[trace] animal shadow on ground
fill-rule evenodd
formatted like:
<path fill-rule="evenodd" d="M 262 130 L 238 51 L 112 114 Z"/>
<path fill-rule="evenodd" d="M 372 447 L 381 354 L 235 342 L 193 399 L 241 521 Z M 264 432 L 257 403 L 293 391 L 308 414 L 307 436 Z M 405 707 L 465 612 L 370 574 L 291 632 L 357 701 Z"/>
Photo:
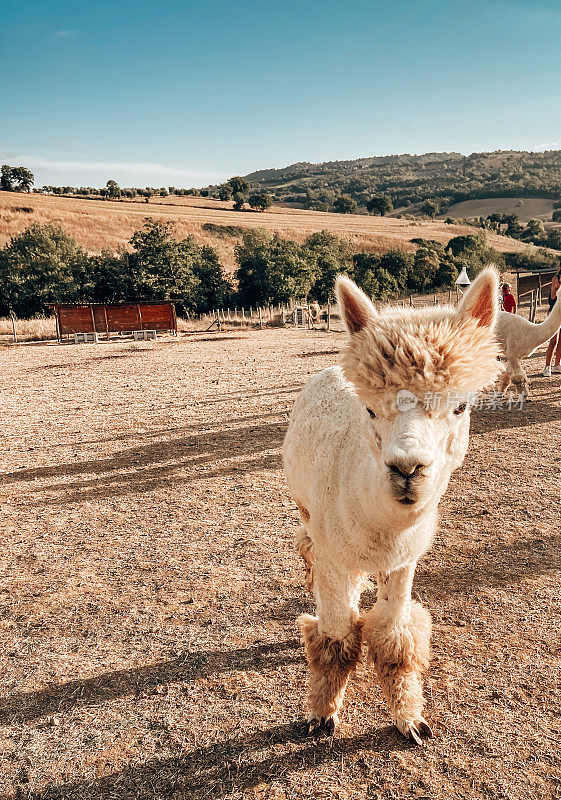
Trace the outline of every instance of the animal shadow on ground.
<path fill-rule="evenodd" d="M 301 722 L 278 725 L 198 748 L 188 753 L 163 759 L 155 758 L 136 766 L 132 766 L 99 779 L 72 782 L 50 787 L 43 792 L 25 794 L 29 800 L 99 800 L 106 797 L 115 800 L 129 800 L 133 797 L 139 800 L 168 797 L 198 798 L 207 797 L 222 798 L 234 792 L 248 792 L 261 783 L 286 779 L 287 773 L 315 767 L 322 763 L 340 764 L 346 757 L 361 751 L 385 753 L 408 750 L 416 746 L 410 740 L 406 740 L 392 725 L 355 737 L 334 737 L 323 735 L 314 738 L 307 735 L 307 725 Z M 302 746 L 279 752 L 280 747 L 289 744 Z M 255 756 L 261 750 L 265 751 L 262 758 Z"/>
<path fill-rule="evenodd" d="M 190 336 L 194 336 L 196 335 L 200 337 L 193 341 L 200 342 L 210 342 L 223 341 L 242 340 L 249 339 L 249 336 L 231 335 L 219 335 L 203 337 L 201 336 L 201 332 L 195 333 L 196 332 L 187 334 Z"/>
<path fill-rule="evenodd" d="M 444 568 L 437 570 L 421 563 L 416 570 L 415 579 L 415 588 L 436 596 L 445 597 L 453 593 L 469 592 L 480 587 L 501 587 L 511 585 L 538 575 L 561 569 L 561 537 L 553 535 L 521 541 L 492 548 L 484 548 L 457 553 L 455 560 Z"/>
<path fill-rule="evenodd" d="M 128 670 L 114 671 L 87 679 L 70 681 L 64 684 L 49 687 L 36 692 L 20 693 L 0 699 L 0 722 L 26 721 L 52 714 L 67 711 L 76 706 L 88 706 L 126 695 L 132 695 L 136 698 L 152 694 L 158 685 L 180 681 L 192 681 L 200 677 L 230 671 L 262 671 L 299 662 L 303 659 L 299 640 L 293 639 L 272 644 L 259 644 L 234 650 L 189 652 L 168 661 L 159 662 Z"/>
<path fill-rule="evenodd" d="M 536 400 L 537 401 L 526 401 L 521 409 L 514 407 L 510 410 L 503 400 L 503 407 L 495 410 L 477 410 L 472 413 L 471 420 L 471 434 L 482 434 L 493 430 L 524 427 L 531 425 L 561 420 L 561 407 L 556 406 Z"/>
<path fill-rule="evenodd" d="M 167 486 L 181 485 L 216 476 L 278 469 L 280 465 L 280 454 L 267 452 L 280 449 L 287 424 L 285 420 L 220 431 L 212 431 L 170 440 L 156 442 L 120 451 L 108 458 L 25 469 L 0 475 L 0 485 L 20 481 L 28 481 L 52 478 L 59 479 L 76 475 L 78 480 L 38 487 L 35 491 L 39 496 L 46 492 L 62 492 L 61 496 L 41 498 L 37 504 L 73 503 L 99 497 L 122 496 L 159 488 L 164 478 Z M 204 468 L 223 459 L 227 461 L 210 469 Z M 78 478 L 83 473 L 99 477 Z M 230 461 L 243 456 L 243 461 Z M 131 470 L 123 475 L 123 470 Z"/>

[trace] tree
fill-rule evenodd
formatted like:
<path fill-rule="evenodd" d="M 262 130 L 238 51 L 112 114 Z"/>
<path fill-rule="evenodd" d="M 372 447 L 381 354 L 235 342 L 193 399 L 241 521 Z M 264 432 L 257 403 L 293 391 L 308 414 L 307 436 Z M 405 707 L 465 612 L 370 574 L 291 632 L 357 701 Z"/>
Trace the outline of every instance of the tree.
<path fill-rule="evenodd" d="M 440 263 L 437 253 L 428 247 L 422 247 L 418 248 L 415 254 L 412 270 L 412 274 L 415 284 L 414 288 L 422 292 L 427 290 L 433 286 L 439 269 Z"/>
<path fill-rule="evenodd" d="M 34 175 L 30 170 L 23 166 L 17 167 L 11 167 L 5 164 L 1 166 L 0 181 L 0 189 L 7 191 L 24 191 L 29 192 L 34 182 Z"/>
<path fill-rule="evenodd" d="M 116 181 L 112 180 L 108 180 L 106 184 L 107 194 L 110 198 L 120 198 L 122 193 L 120 188 Z"/>
<path fill-rule="evenodd" d="M 271 302 L 287 302 L 292 296 L 308 296 L 314 277 L 312 265 L 298 243 L 281 239 L 278 235 L 272 236 L 269 231 L 262 228 L 255 228 L 244 231 L 242 243 L 235 249 L 238 266 L 236 274 L 240 302 L 250 305 L 261 305 Z"/>
<path fill-rule="evenodd" d="M 236 176 L 229 179 L 227 183 L 231 188 L 233 194 L 241 194 L 245 196 L 249 195 L 250 187 L 248 181 L 244 178 L 240 176 Z"/>
<path fill-rule="evenodd" d="M 389 197 L 383 195 L 379 195 L 370 199 L 367 204 L 367 208 L 370 213 L 378 212 L 382 216 L 393 211 L 393 205 Z"/>
<path fill-rule="evenodd" d="M 143 228 L 135 232 L 129 241 L 134 251 L 129 255 L 127 264 L 130 275 L 130 284 L 134 300 L 174 300 L 184 308 L 192 306 L 192 295 L 195 282 L 192 265 L 192 243 L 189 239 L 179 242 L 173 237 L 174 227 L 173 223 L 166 223 L 148 219 Z"/>
<path fill-rule="evenodd" d="M 230 187 L 232 191 L 232 198 L 234 201 L 234 210 L 241 210 L 248 197 L 250 189 L 248 181 L 244 178 L 240 176 L 236 176 L 229 179 L 227 183 Z"/>
<path fill-rule="evenodd" d="M 87 253 L 77 242 L 59 227 L 50 224 L 42 225 L 35 223 L 20 234 L 12 238 L 11 242 L 2 252 L 2 274 L 0 278 L 1 305 L 12 309 L 20 317 L 29 317 L 46 311 L 49 303 L 80 300 L 79 286 L 75 277 L 84 271 L 87 261 Z"/>
<path fill-rule="evenodd" d="M 380 268 L 383 269 L 396 279 L 399 289 L 404 289 L 408 287 L 409 279 L 411 273 L 413 258 L 411 254 L 397 248 L 392 248 L 381 256 L 380 263 Z"/>
<path fill-rule="evenodd" d="M 334 283 L 338 273 L 351 273 L 353 268 L 353 260 L 354 250 L 349 242 L 343 241 L 325 229 L 309 236 L 304 243 L 302 250 L 310 265 L 314 280 L 310 293 L 311 298 L 323 303 L 333 299 L 334 295 Z"/>
<path fill-rule="evenodd" d="M 207 312 L 227 304 L 233 292 L 231 284 L 225 275 L 217 253 L 214 249 L 208 246 L 199 247 L 193 239 L 192 243 L 193 273 L 197 283 L 193 291 L 192 305 L 199 312 Z"/>
<path fill-rule="evenodd" d="M 232 197 L 234 203 L 232 208 L 237 211 L 243 210 L 242 209 L 246 200 L 246 195 L 238 192 L 235 192 Z"/>
<path fill-rule="evenodd" d="M 223 201 L 227 201 L 231 199 L 233 193 L 231 185 L 228 183 L 224 183 L 218 188 L 219 199 Z"/>
<path fill-rule="evenodd" d="M 358 213 L 358 206 L 356 201 L 348 195 L 341 195 L 334 200 L 333 207 L 333 211 L 337 213 L 347 213 L 354 214 Z"/>
<path fill-rule="evenodd" d="M 395 297 L 399 289 L 397 280 L 385 269 L 380 267 L 380 256 L 374 253 L 360 252 L 353 255 L 353 264 L 354 266 L 352 276 L 355 281 L 371 299 L 387 300 L 391 297 Z"/>
<path fill-rule="evenodd" d="M 9 165 L 5 164 L 1 166 L 0 183 L 0 189 L 4 191 L 13 191 L 13 186 L 12 169 Z"/>
<path fill-rule="evenodd" d="M 423 202 L 419 208 L 420 213 L 433 218 L 438 212 L 439 208 L 437 203 L 430 199 Z"/>
<path fill-rule="evenodd" d="M 253 208 L 257 210 L 264 211 L 272 206 L 272 199 L 270 195 L 265 193 L 254 193 L 249 196 L 248 201 L 249 205 Z"/>
<path fill-rule="evenodd" d="M 29 192 L 34 182 L 34 176 L 32 172 L 25 167 L 20 166 L 12 168 L 12 176 L 15 186 L 15 191 L 24 191 Z"/>
<path fill-rule="evenodd" d="M 541 220 L 535 219 L 530 219 L 525 229 L 522 233 L 520 238 L 525 241 L 530 241 L 536 243 L 541 243 L 541 239 L 545 236 L 545 228 Z"/>

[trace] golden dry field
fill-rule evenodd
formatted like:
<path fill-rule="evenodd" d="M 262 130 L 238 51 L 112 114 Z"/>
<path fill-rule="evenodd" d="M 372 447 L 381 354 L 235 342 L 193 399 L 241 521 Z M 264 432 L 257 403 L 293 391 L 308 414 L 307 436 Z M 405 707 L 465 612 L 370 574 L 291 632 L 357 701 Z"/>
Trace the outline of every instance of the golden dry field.
<path fill-rule="evenodd" d="M 277 232 L 283 237 L 301 242 L 313 232 L 327 229 L 338 236 L 348 238 L 357 248 L 370 251 L 384 252 L 393 247 L 414 251 L 411 239 L 422 237 L 446 243 L 454 236 L 475 232 L 470 226 L 449 225 L 441 221 L 414 221 L 389 217 L 338 214 L 294 209 L 277 206 L 266 212 L 232 211 L 232 203 L 203 198 L 185 197 L 151 198 L 150 202 L 130 201 L 119 202 L 4 192 L 0 192 L 0 245 L 33 222 L 54 223 L 61 226 L 90 252 L 125 248 L 133 232 L 142 226 L 146 218 L 175 222 L 178 237 L 194 235 L 199 242 L 213 246 L 217 251 L 226 270 L 232 274 L 235 267 L 234 252 L 237 237 L 212 234 L 201 227 L 206 223 L 229 226 L 255 227 L 262 226 Z M 516 252 L 524 249 L 524 242 L 488 233 L 488 243 L 501 252 Z"/>
<path fill-rule="evenodd" d="M 418 567 L 414 588 L 434 618 L 432 663 L 426 681 L 427 715 L 436 735 L 418 748 L 393 729 L 371 667 L 364 662 L 352 678 L 339 732 L 314 738 L 304 734 L 305 666 L 294 618 L 313 607 L 303 588 L 303 571 L 292 545 L 299 518 L 283 477 L 280 450 L 290 408 L 309 375 L 336 362 L 342 334 L 288 329 L 188 335 L 135 344 L 124 339 L 88 345 L 27 344 L 0 347 L 3 446 L 0 458 L 2 551 L 0 598 L 0 794 L 2 798 L 101 800 L 196 798 L 299 800 L 305 798 L 455 800 L 461 798 L 553 799 L 561 797 L 561 545 L 559 540 L 561 376 L 542 379 L 543 350 L 526 362 L 535 398 L 522 409 L 474 411 L 470 449 L 464 465 L 454 476 L 441 507 L 441 524 L 434 546 Z M 38 208 L 70 208 L 69 202 L 31 196 Z M 122 207 L 105 204 L 107 219 L 124 226 Z M 73 203 L 76 226 L 90 204 Z"/>

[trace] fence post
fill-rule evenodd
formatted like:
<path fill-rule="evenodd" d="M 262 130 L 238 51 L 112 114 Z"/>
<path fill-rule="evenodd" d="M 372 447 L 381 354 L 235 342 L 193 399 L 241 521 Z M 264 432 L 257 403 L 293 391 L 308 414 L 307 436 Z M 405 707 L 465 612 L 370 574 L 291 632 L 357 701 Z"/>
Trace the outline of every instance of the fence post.
<path fill-rule="evenodd" d="M 261 330 L 263 326 L 262 313 L 262 309 L 263 308 L 259 307 L 259 327 Z"/>
<path fill-rule="evenodd" d="M 413 306 L 413 299 L 411 294 L 409 297 L 409 305 L 412 306 Z"/>
<path fill-rule="evenodd" d="M 10 317 L 11 315 L 12 326 L 13 332 L 14 342 L 17 343 L 17 338 L 15 320 L 15 316 L 13 312 L 11 312 Z"/>
<path fill-rule="evenodd" d="M 452 291 L 453 290 L 449 289 L 448 296 L 448 302 L 451 306 L 452 300 Z"/>
<path fill-rule="evenodd" d="M 329 331 L 331 330 L 330 325 L 330 321 L 331 311 L 330 304 L 328 301 L 327 308 L 327 331 Z"/>

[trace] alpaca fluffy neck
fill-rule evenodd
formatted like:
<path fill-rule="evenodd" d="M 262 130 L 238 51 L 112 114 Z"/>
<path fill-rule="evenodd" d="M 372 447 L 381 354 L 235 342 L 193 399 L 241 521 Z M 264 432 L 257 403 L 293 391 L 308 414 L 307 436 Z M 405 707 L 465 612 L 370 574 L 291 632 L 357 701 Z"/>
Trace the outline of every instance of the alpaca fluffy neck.
<path fill-rule="evenodd" d="M 561 299 L 555 305 L 545 321 L 539 324 L 531 323 L 532 327 L 528 329 L 528 345 L 535 349 L 553 337 L 561 326 Z"/>

